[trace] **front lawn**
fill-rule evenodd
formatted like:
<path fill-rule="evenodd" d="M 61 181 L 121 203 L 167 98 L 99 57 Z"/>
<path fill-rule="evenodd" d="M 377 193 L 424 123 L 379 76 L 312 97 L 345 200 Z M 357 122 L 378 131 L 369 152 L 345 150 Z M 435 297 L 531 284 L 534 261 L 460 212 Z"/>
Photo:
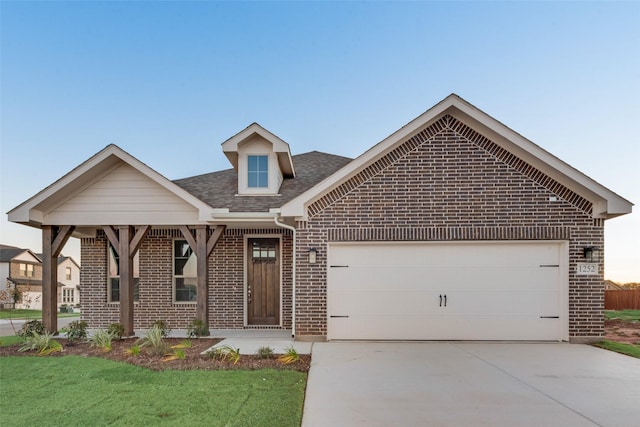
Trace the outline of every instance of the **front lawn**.
<path fill-rule="evenodd" d="M 640 345 L 629 344 L 612 341 L 605 340 L 596 344 L 595 345 L 601 348 L 613 351 L 633 357 L 640 358 Z"/>
<path fill-rule="evenodd" d="M 153 425 L 288 426 L 299 426 L 301 422 L 306 378 L 304 373 L 293 371 L 259 370 L 251 371 L 155 371 L 103 359 L 77 356 L 51 357 L 9 357 L 0 357 L 0 379 L 3 397 L 0 402 L 3 424 L 15 426 L 56 425 Z"/>
<path fill-rule="evenodd" d="M 640 310 L 627 309 L 629 310 L 620 310 L 616 311 L 612 310 L 605 310 L 605 317 L 607 320 L 616 319 L 626 321 L 640 321 Z"/>
<path fill-rule="evenodd" d="M 14 335 L 12 336 L 6 336 L 0 337 L 0 347 L 3 347 L 12 345 L 17 344 L 22 342 L 22 338 L 18 336 Z"/>
<path fill-rule="evenodd" d="M 42 310 L 15 309 L 9 310 L 0 310 L 0 319 L 26 319 L 30 320 L 35 319 L 42 319 Z M 80 313 L 58 313 L 57 318 L 80 317 Z"/>

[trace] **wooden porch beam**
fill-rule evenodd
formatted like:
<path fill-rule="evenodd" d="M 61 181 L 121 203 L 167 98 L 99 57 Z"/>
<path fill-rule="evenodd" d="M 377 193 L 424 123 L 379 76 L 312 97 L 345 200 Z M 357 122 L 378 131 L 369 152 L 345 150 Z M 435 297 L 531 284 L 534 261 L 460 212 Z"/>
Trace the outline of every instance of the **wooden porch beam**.
<path fill-rule="evenodd" d="M 43 242 L 42 243 L 43 253 L 42 294 L 43 298 L 42 305 L 42 317 L 45 330 L 50 333 L 56 333 L 58 328 L 57 321 L 57 284 L 58 286 L 57 272 L 58 266 L 57 259 L 72 233 L 75 228 L 74 226 L 64 226 L 60 227 L 48 225 L 44 225 L 42 229 Z"/>
<path fill-rule="evenodd" d="M 209 289 L 208 284 L 209 280 L 208 267 L 207 236 L 209 227 L 206 225 L 196 225 L 196 245 L 195 250 L 197 258 L 197 297 L 196 318 L 202 321 L 206 327 L 206 331 L 205 335 L 209 335 Z"/>
<path fill-rule="evenodd" d="M 223 225 L 217 225 L 212 235 L 209 239 L 207 243 L 207 256 L 209 256 L 217 244 L 220 238 L 224 232 L 227 226 Z"/>
<path fill-rule="evenodd" d="M 120 293 L 120 322 L 124 328 L 124 336 L 134 336 L 134 330 L 133 326 L 134 320 L 134 297 L 133 274 L 133 260 L 134 254 L 131 253 L 130 247 L 131 236 L 135 230 L 130 226 L 118 226 L 119 275 Z"/>
<path fill-rule="evenodd" d="M 111 244 L 112 247 L 118 256 L 120 256 L 119 249 L 119 241 L 118 232 L 111 226 L 105 226 L 104 225 L 103 230 L 104 231 L 106 236 Z"/>
<path fill-rule="evenodd" d="M 151 227 L 147 225 L 139 227 L 136 231 L 133 226 L 118 226 L 117 229 L 112 226 L 103 226 L 103 229 L 112 247 L 119 257 L 120 309 L 120 322 L 124 328 L 124 336 L 134 336 L 134 279 L 133 275 L 134 263 L 134 258 Z"/>
<path fill-rule="evenodd" d="M 193 235 L 190 229 L 186 226 L 183 225 L 179 227 L 179 228 L 183 236 L 187 241 L 187 242 L 191 248 L 195 251 L 197 246 L 196 240 Z"/>
<path fill-rule="evenodd" d="M 179 226 L 181 232 L 196 255 L 197 267 L 197 295 L 196 318 L 204 323 L 207 327 L 208 334 L 209 316 L 209 279 L 208 258 L 222 235 L 226 227 L 223 225 L 216 226 L 212 236 L 208 239 L 209 226 L 202 224 L 195 226 L 195 238 L 188 226 Z"/>

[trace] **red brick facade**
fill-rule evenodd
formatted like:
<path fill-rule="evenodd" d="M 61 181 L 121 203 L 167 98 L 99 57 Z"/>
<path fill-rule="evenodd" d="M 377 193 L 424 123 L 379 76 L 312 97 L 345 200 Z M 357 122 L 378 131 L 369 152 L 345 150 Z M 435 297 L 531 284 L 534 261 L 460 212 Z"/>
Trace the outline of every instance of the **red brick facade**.
<path fill-rule="evenodd" d="M 296 337 L 322 337 L 327 335 L 327 274 L 326 255 L 329 242 L 348 241 L 409 241 L 552 240 L 569 242 L 568 286 L 569 336 L 574 339 L 602 337 L 603 333 L 603 313 L 604 289 L 601 260 L 597 276 L 576 276 L 576 263 L 581 261 L 583 246 L 604 246 L 604 220 L 592 218 L 590 202 L 452 117 L 447 115 L 402 143 L 308 207 L 309 220 L 297 223 Z M 284 229 L 254 230 L 227 229 L 209 259 L 210 328 L 245 328 L 245 238 L 249 235 L 276 235 L 282 237 L 282 328 L 292 328 L 292 234 Z M 152 229 L 140 248 L 140 297 L 134 308 L 135 328 L 147 328 L 156 320 L 165 320 L 173 328 L 184 328 L 195 315 L 196 304 L 173 303 L 172 240 L 183 238 L 178 230 Z M 107 240 L 100 232 L 95 239 L 82 239 L 82 298 L 83 314 L 93 327 L 104 327 L 119 320 L 119 304 L 107 302 Z M 307 260 L 309 248 L 318 249 L 317 264 L 309 264 Z"/>
<path fill-rule="evenodd" d="M 228 228 L 209 257 L 209 295 L 210 317 L 209 327 L 215 329 L 240 329 L 245 327 L 244 316 L 244 253 L 245 235 L 279 237 L 282 245 L 282 328 L 291 329 L 292 272 L 291 267 L 292 240 L 290 231 L 279 229 L 242 230 Z M 173 240 L 183 238 L 179 230 L 161 229 L 152 229 L 143 242 L 139 251 L 140 257 L 139 300 L 134 305 L 134 328 L 147 328 L 157 320 L 164 320 L 172 329 L 186 329 L 189 322 L 196 317 L 196 303 L 173 302 L 172 247 Z M 83 316 L 93 328 L 104 328 L 110 324 L 119 322 L 119 303 L 108 303 L 107 280 L 107 237 L 99 232 L 96 238 L 84 238 L 81 243 L 82 268 L 81 272 Z"/>
<path fill-rule="evenodd" d="M 298 336 L 326 336 L 327 243 L 333 241 L 459 241 L 482 240 L 560 240 L 569 242 L 569 333 L 572 338 L 603 336 L 603 316 L 604 286 L 602 276 L 575 276 L 576 265 L 581 259 L 583 246 L 603 247 L 604 221 L 592 219 L 590 203 L 450 116 L 446 116 L 422 131 L 310 206 L 308 221 L 298 223 L 298 248 L 296 332 Z M 318 263 L 311 265 L 302 259 L 310 247 L 318 248 Z"/>

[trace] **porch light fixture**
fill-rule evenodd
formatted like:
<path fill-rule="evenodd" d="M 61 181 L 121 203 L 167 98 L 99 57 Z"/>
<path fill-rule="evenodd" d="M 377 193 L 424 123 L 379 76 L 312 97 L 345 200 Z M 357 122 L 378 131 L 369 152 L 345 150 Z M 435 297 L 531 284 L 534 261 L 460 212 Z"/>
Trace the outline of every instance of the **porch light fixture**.
<path fill-rule="evenodd" d="M 590 247 L 584 247 L 583 250 L 583 258 L 584 256 L 586 262 L 598 262 L 600 259 L 600 249 L 597 248 L 592 246 L 588 246 Z"/>
<path fill-rule="evenodd" d="M 316 248 L 310 248 L 308 252 L 309 256 L 309 263 L 311 264 L 315 264 L 317 260 L 317 252 Z"/>

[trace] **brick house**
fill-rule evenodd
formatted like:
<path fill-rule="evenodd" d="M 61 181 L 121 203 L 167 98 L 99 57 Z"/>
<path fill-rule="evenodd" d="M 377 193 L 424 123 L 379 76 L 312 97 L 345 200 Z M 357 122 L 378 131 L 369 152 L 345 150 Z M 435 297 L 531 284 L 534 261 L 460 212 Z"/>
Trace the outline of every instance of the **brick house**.
<path fill-rule="evenodd" d="M 83 318 L 96 328 L 120 321 L 129 335 L 161 318 L 173 328 L 185 328 L 190 319 L 199 318 L 217 335 L 229 330 L 277 329 L 289 331 L 298 339 L 506 340 L 589 341 L 603 336 L 603 257 L 605 220 L 631 212 L 632 204 L 455 95 L 451 95 L 355 159 L 315 152 L 292 156 L 287 143 L 255 123 L 221 144 L 232 169 L 171 181 L 112 144 L 10 212 L 9 220 L 43 229 L 45 286 L 56 281 L 47 265 L 71 235 L 81 238 Z M 57 318 L 44 306 L 45 324 L 55 331 Z"/>
<path fill-rule="evenodd" d="M 2 292 L 0 303 L 9 307 L 13 306 L 18 309 L 31 309 L 38 310 L 42 309 L 42 277 L 43 273 L 42 262 L 42 254 L 37 254 L 30 250 L 7 245 L 0 244 L 0 292 L 8 289 L 17 289 L 20 293 L 20 300 L 14 303 L 12 295 L 7 292 Z M 58 276 L 59 280 L 57 284 L 57 305 L 79 305 L 79 283 L 80 267 L 72 257 L 59 256 L 57 262 Z"/>

